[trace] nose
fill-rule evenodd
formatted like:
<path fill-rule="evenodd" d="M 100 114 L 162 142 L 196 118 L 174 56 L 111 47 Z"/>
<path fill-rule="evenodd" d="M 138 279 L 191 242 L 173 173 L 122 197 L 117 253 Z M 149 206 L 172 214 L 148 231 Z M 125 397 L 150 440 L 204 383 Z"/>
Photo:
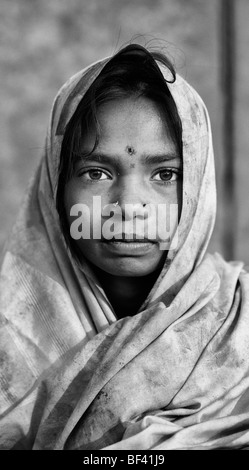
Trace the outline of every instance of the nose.
<path fill-rule="evenodd" d="M 146 195 L 148 200 L 148 192 L 146 192 L 145 186 L 142 181 L 138 181 L 138 179 L 133 178 L 125 178 L 121 181 L 119 183 L 118 187 L 115 192 L 114 199 L 114 203 L 118 203 L 121 209 L 123 219 L 130 220 L 136 218 L 140 218 L 144 219 L 148 217 L 148 209 L 146 209 L 146 204 L 150 202 L 146 199 Z"/>

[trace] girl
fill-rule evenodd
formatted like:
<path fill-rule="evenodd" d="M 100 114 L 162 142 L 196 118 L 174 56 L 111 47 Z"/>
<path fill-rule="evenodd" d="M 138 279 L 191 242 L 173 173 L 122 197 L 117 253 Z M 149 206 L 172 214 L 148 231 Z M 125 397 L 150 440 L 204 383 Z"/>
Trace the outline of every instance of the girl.
<path fill-rule="evenodd" d="M 200 97 L 174 70 L 167 57 L 132 43 L 113 56 L 92 65 L 71 78 L 59 92 L 54 102 L 44 153 L 7 246 L 2 268 L 1 287 L 1 403 L 0 440 L 2 449 L 242 449 L 249 447 L 248 363 L 249 279 L 241 263 L 227 263 L 218 254 L 210 255 L 206 252 L 215 221 L 216 197 L 212 141 L 208 113 Z"/>

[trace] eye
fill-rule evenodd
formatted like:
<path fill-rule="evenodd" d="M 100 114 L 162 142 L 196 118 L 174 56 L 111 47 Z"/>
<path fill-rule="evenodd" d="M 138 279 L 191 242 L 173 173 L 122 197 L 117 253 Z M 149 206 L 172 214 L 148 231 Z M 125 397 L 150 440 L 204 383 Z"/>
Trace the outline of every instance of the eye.
<path fill-rule="evenodd" d="M 177 180 L 179 176 L 179 172 L 177 170 L 167 169 L 163 169 L 154 174 L 154 175 L 152 179 L 157 181 L 168 182 L 176 181 Z"/>
<path fill-rule="evenodd" d="M 91 181 L 102 181 L 108 179 L 110 179 L 110 176 L 109 176 L 103 171 L 97 168 L 93 168 L 93 169 L 86 170 L 81 172 L 78 176 L 83 177 Z"/>

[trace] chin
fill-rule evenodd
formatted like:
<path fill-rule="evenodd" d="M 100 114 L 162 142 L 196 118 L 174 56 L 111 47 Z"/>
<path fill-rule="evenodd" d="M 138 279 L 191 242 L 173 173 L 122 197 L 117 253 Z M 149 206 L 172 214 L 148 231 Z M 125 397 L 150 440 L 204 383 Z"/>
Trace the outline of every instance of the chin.
<path fill-rule="evenodd" d="M 148 265 L 144 264 L 141 266 L 142 263 L 136 262 L 134 260 L 128 261 L 127 259 L 115 263 L 115 265 L 107 265 L 103 264 L 96 266 L 103 271 L 114 276 L 123 277 L 140 277 L 149 275 L 163 267 L 162 266 L 162 262 L 156 263 L 148 263 Z"/>

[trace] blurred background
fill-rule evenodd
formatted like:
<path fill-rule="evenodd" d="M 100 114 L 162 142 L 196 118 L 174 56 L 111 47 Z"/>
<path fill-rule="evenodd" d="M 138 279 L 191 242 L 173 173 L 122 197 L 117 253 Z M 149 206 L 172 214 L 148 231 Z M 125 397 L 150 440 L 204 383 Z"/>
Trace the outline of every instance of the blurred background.
<path fill-rule="evenodd" d="M 248 121 L 249 113 L 249 62 L 248 58 L 249 44 L 249 0 L 67 0 L 0 0 L 0 149 L 0 259 L 4 244 L 16 216 L 30 178 L 41 156 L 52 102 L 59 88 L 71 75 L 93 62 L 116 51 L 123 45 L 132 40 L 141 44 L 162 45 L 175 65 L 177 72 L 184 76 L 200 93 L 208 108 L 212 124 L 216 165 L 218 204 L 217 222 L 209 251 L 219 251 L 228 259 L 240 259 L 249 265 L 249 161 L 248 157 L 249 139 Z"/>

